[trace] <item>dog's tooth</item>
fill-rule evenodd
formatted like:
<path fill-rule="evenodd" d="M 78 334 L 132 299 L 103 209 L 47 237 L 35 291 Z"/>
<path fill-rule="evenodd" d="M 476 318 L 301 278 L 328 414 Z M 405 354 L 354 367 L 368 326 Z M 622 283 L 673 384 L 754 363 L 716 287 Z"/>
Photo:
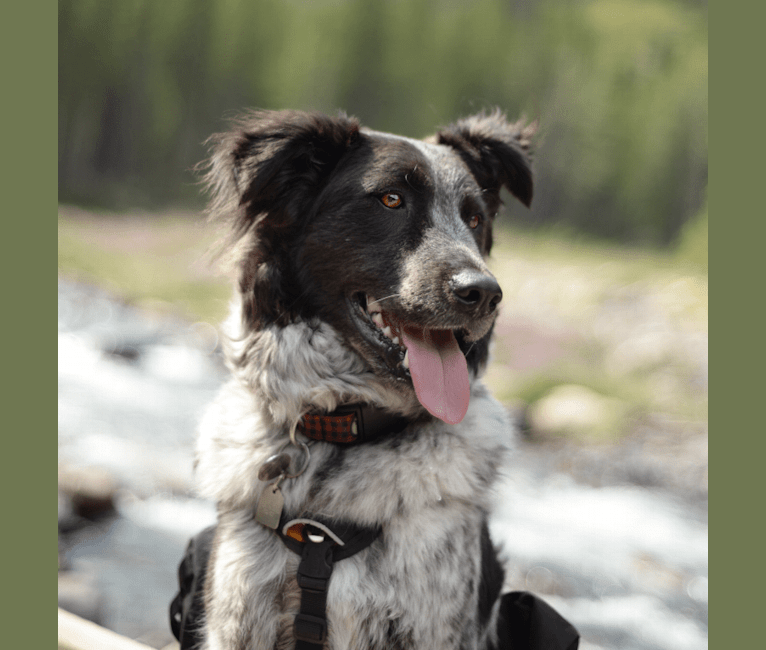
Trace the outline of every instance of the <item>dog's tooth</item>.
<path fill-rule="evenodd" d="M 381 311 L 380 307 L 377 302 L 377 299 L 371 296 L 368 296 L 367 301 L 367 309 L 369 313 L 378 313 Z"/>
<path fill-rule="evenodd" d="M 377 312 L 372 314 L 372 319 L 375 324 L 380 328 L 382 329 L 384 326 L 383 320 L 382 316 L 380 312 Z"/>
<path fill-rule="evenodd" d="M 391 329 L 389 326 L 385 326 L 382 331 L 383 331 L 383 333 L 386 337 L 391 338 L 391 333 L 392 335 Z"/>
<path fill-rule="evenodd" d="M 409 364 L 408 349 L 405 353 L 404 359 L 402 363 L 402 364 L 404 368 L 409 369 Z"/>
<path fill-rule="evenodd" d="M 400 341 L 398 336 L 392 339 L 392 341 L 395 345 L 399 345 L 399 343 Z"/>

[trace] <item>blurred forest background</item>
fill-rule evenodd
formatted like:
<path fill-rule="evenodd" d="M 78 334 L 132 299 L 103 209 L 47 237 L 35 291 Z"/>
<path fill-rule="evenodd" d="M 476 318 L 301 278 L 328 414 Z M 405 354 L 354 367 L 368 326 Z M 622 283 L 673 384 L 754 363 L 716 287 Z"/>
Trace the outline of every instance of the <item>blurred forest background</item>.
<path fill-rule="evenodd" d="M 686 223 L 706 220 L 707 148 L 707 3 L 689 0 L 335 0 L 176 0 L 172 2 L 59 0 L 59 201 L 115 210 L 199 206 L 201 199 L 192 168 L 205 157 L 204 139 L 225 127 L 225 118 L 246 107 L 345 110 L 373 128 L 421 138 L 462 115 L 498 105 L 512 117 L 521 114 L 542 121 L 536 168 L 536 199 L 531 212 L 509 203 L 508 215 L 519 225 L 545 226 L 631 244 L 666 248 L 678 244 Z"/>

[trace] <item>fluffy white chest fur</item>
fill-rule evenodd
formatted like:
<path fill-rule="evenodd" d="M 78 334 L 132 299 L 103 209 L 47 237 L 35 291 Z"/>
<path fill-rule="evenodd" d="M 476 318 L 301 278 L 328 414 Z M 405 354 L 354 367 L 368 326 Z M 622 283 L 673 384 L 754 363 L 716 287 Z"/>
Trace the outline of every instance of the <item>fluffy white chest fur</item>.
<path fill-rule="evenodd" d="M 390 646 L 394 624 L 404 647 L 444 649 L 477 647 L 476 625 L 465 619 L 475 615 L 481 556 L 478 532 L 491 504 L 492 488 L 513 436 L 505 411 L 478 380 L 473 380 L 469 410 L 461 423 L 450 426 L 436 419 L 388 442 L 342 448 L 325 443 L 311 445 L 311 464 L 302 476 L 282 483 L 286 512 L 307 512 L 368 526 L 383 525 L 383 536 L 369 548 L 336 564 L 328 592 L 329 647 L 337 650 Z M 269 362 L 248 364 L 249 374 L 238 373 L 223 389 L 203 420 L 197 448 L 197 475 L 202 494 L 220 504 L 220 523 L 208 579 L 210 616 L 220 623 L 207 641 L 209 649 L 292 647 L 291 624 L 301 598 L 295 579 L 299 559 L 273 532 L 254 521 L 254 512 L 264 485 L 256 475 L 266 459 L 284 448 L 289 424 L 302 411 L 302 394 L 331 410 L 339 395 L 398 399 L 361 372 L 354 355 L 338 345 L 337 335 L 326 324 L 295 324 L 248 338 L 240 333 L 231 355 L 250 347 L 252 355 Z M 336 357 L 330 366 L 326 363 L 330 350 Z M 236 313 L 230 324 L 240 322 Z"/>

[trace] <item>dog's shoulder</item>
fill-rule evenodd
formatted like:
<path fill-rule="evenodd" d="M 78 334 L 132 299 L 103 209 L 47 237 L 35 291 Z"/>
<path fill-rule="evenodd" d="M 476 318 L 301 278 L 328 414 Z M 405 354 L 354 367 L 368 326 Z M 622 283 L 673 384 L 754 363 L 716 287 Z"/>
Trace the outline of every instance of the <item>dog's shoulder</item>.
<path fill-rule="evenodd" d="M 236 379 L 231 379 L 220 389 L 216 398 L 207 408 L 199 426 L 195 452 L 195 470 L 198 491 L 201 496 L 222 505 L 256 503 L 260 489 L 257 479 L 258 468 L 274 449 L 274 431 L 266 415 L 258 406 L 251 391 Z"/>

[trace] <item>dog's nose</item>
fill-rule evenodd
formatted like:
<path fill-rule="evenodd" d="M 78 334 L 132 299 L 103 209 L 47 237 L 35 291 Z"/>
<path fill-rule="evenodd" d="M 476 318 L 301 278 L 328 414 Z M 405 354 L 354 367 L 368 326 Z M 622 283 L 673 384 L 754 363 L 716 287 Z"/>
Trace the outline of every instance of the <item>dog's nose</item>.
<path fill-rule="evenodd" d="M 451 281 L 451 288 L 459 304 L 464 306 L 478 316 L 484 316 L 493 313 L 502 298 L 502 291 L 495 278 L 491 275 L 474 270 L 464 270 L 454 276 Z"/>

